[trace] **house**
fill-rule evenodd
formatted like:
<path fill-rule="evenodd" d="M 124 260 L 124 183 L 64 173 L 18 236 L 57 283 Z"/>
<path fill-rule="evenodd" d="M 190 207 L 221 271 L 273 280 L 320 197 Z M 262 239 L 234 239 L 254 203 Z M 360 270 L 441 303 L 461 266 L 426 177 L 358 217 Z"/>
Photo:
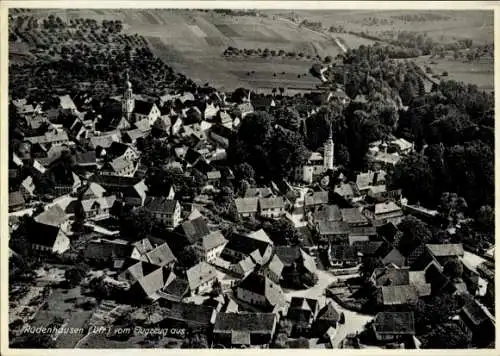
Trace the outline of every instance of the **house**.
<path fill-rule="evenodd" d="M 229 268 L 229 271 L 233 273 L 236 276 L 241 279 L 244 278 L 253 272 L 257 266 L 257 265 L 256 261 L 251 257 L 253 256 L 247 256 L 241 260 L 236 263 L 231 264 Z"/>
<path fill-rule="evenodd" d="M 135 161 L 139 158 L 139 154 L 136 149 L 129 145 L 119 142 L 112 142 L 110 146 L 106 151 L 107 152 L 106 156 L 109 158 L 114 158 L 122 156 L 123 157 L 127 160 L 131 161 Z"/>
<path fill-rule="evenodd" d="M 443 266 L 448 260 L 456 258 L 460 258 L 464 256 L 464 249 L 462 243 L 449 243 L 447 244 L 426 244 L 426 247 L 430 252 L 437 260 Z"/>
<path fill-rule="evenodd" d="M 217 273 L 216 269 L 212 266 L 205 262 L 200 262 L 186 271 L 186 274 L 189 285 L 190 290 L 192 295 L 196 294 L 200 294 L 204 292 L 209 292 L 217 278 Z"/>
<path fill-rule="evenodd" d="M 129 256 L 132 248 L 128 241 L 126 241 L 119 239 L 111 240 L 103 238 L 99 238 L 94 240 L 89 241 L 83 253 L 84 258 L 91 261 L 95 264 L 116 266 L 117 262 L 123 263 Z"/>
<path fill-rule="evenodd" d="M 373 324 L 373 330 L 378 341 L 393 342 L 403 342 L 415 335 L 415 329 L 414 316 L 413 312 L 379 312 L 375 317 Z"/>
<path fill-rule="evenodd" d="M 382 241 L 356 241 L 351 244 L 355 249 L 357 253 L 358 257 L 370 257 L 381 258 L 385 256 L 388 251 L 389 245 Z"/>
<path fill-rule="evenodd" d="M 322 221 L 338 222 L 342 221 L 342 217 L 340 209 L 338 205 L 324 205 L 318 208 L 317 208 L 313 215 L 313 221 L 317 223 L 317 222 Z"/>
<path fill-rule="evenodd" d="M 97 220 L 107 219 L 110 215 L 110 211 L 114 204 L 116 200 L 116 196 L 112 195 L 99 198 L 94 198 L 81 201 L 82 206 L 85 213 L 86 218 Z"/>
<path fill-rule="evenodd" d="M 101 198 L 105 196 L 106 191 L 101 185 L 92 182 L 87 185 L 81 189 L 80 196 L 81 200 L 92 199 L 96 199 Z"/>
<path fill-rule="evenodd" d="M 130 274 L 131 277 L 129 293 L 133 301 L 142 299 L 157 300 L 160 298 L 159 294 L 168 282 L 171 273 L 167 268 L 155 266 L 141 261 L 130 267 L 126 272 Z"/>
<path fill-rule="evenodd" d="M 321 335 L 331 328 L 337 328 L 338 323 L 340 318 L 340 316 L 338 312 L 335 308 L 332 302 L 330 301 L 322 308 L 321 308 L 317 314 L 316 319 L 313 326 L 315 333 Z"/>
<path fill-rule="evenodd" d="M 237 198 L 235 199 L 235 203 L 238 214 L 241 218 L 254 217 L 258 211 L 258 207 L 259 199 L 254 197 L 252 198 Z"/>
<path fill-rule="evenodd" d="M 319 303 L 317 299 L 310 298 L 296 297 L 292 297 L 286 316 L 288 320 L 292 321 L 292 335 L 303 335 L 308 336 L 311 331 L 314 322 L 319 310 Z"/>
<path fill-rule="evenodd" d="M 164 287 L 161 291 L 158 292 L 160 298 L 160 305 L 164 304 L 163 301 L 171 301 L 180 302 L 189 295 L 189 283 L 187 279 L 176 276 L 172 271 L 172 277 L 168 283 Z"/>
<path fill-rule="evenodd" d="M 258 95 L 253 95 L 255 96 L 251 96 L 251 100 L 250 101 L 255 111 L 269 111 L 269 109 L 276 106 L 276 104 L 272 96 Z"/>
<path fill-rule="evenodd" d="M 120 142 L 120 138 L 121 136 L 119 131 L 115 130 L 112 131 L 104 132 L 102 132 L 89 138 L 89 147 L 93 150 L 95 150 L 100 147 L 100 148 L 104 148 L 106 149 L 110 147 L 113 142 Z"/>
<path fill-rule="evenodd" d="M 267 187 L 250 187 L 245 191 L 244 196 L 246 198 L 255 198 L 253 197 L 262 198 L 269 198 L 274 196 L 272 189 Z"/>
<path fill-rule="evenodd" d="M 249 256 L 257 251 L 261 263 L 265 264 L 271 259 L 273 250 L 273 243 L 268 242 L 261 239 L 237 233 L 233 233 L 228 237 L 228 241 L 221 254 L 222 258 L 232 262 L 236 263 Z"/>
<path fill-rule="evenodd" d="M 388 285 L 379 287 L 377 294 L 377 303 L 381 306 L 386 308 L 407 306 L 411 305 L 415 305 L 418 301 L 419 295 L 417 288 L 413 285 L 408 284 L 406 285 Z"/>
<path fill-rule="evenodd" d="M 279 284 L 282 278 L 282 274 L 284 267 L 284 265 L 277 255 L 273 255 L 270 261 L 262 267 L 259 271 L 259 273 L 263 274 L 263 275 L 271 280 L 276 283 Z"/>
<path fill-rule="evenodd" d="M 341 209 L 342 221 L 346 222 L 350 227 L 363 226 L 367 226 L 371 225 L 369 220 L 368 219 L 362 212 L 359 208 L 343 208 L 345 209 Z"/>
<path fill-rule="evenodd" d="M 154 124 L 157 119 L 162 115 L 159 109 L 156 104 L 141 100 L 135 100 L 133 109 L 132 114 L 135 120 L 136 121 L 147 120 L 150 127 Z"/>
<path fill-rule="evenodd" d="M 85 169 L 93 169 L 97 168 L 97 158 L 95 149 L 90 151 L 76 153 L 74 156 L 75 165 L 80 168 Z"/>
<path fill-rule="evenodd" d="M 270 344 L 276 331 L 277 319 L 276 315 L 272 313 L 252 313 L 248 312 L 244 313 L 231 313 L 226 312 L 222 313 L 217 313 L 213 330 L 213 345 L 223 345 L 227 347 L 256 346 L 264 346 Z"/>
<path fill-rule="evenodd" d="M 370 278 L 371 283 L 376 287 L 387 286 L 393 286 L 406 285 L 410 284 L 410 273 L 409 268 L 382 267 L 381 267 L 379 268 L 375 268 Z"/>
<path fill-rule="evenodd" d="M 61 227 L 35 222 L 31 228 L 32 229 L 30 234 L 28 234 L 28 239 L 31 245 L 32 250 L 36 252 L 46 253 L 61 254 L 70 249 L 70 240 L 66 234 L 63 231 Z"/>
<path fill-rule="evenodd" d="M 271 218 L 277 218 L 281 217 L 284 213 L 285 205 L 284 201 L 282 197 L 271 198 L 260 198 L 258 201 L 259 212 L 262 217 Z"/>
<path fill-rule="evenodd" d="M 315 211 L 321 207 L 327 204 L 328 204 L 329 199 L 328 198 L 328 192 L 326 191 L 321 191 L 319 192 L 315 192 L 314 191 L 312 195 L 307 195 L 305 196 L 304 207 L 306 213 L 309 211 Z"/>
<path fill-rule="evenodd" d="M 472 343 L 475 347 L 482 348 L 487 347 L 491 342 L 495 340 L 495 319 L 488 310 L 471 297 L 460 310 L 458 322 L 464 332 L 470 337 L 471 337 Z"/>
<path fill-rule="evenodd" d="M 133 176 L 135 171 L 136 165 L 134 162 L 129 160 L 124 156 L 120 156 L 113 159 L 112 161 L 105 163 L 100 172 L 103 175 L 109 175 L 124 176 L 129 177 Z"/>
<path fill-rule="evenodd" d="M 78 111 L 73 101 L 69 95 L 65 95 L 63 96 L 59 96 L 58 99 L 59 102 L 58 107 L 59 110 L 67 112 L 72 114 L 76 114 Z"/>
<path fill-rule="evenodd" d="M 144 178 L 134 185 L 126 187 L 123 191 L 123 200 L 126 205 L 139 207 L 144 205 L 147 195 L 148 188 L 145 183 Z M 172 187 L 170 185 L 170 188 L 166 187 L 166 191 L 168 191 L 167 199 L 173 199 L 175 195 Z"/>
<path fill-rule="evenodd" d="M 322 242 L 329 242 L 333 244 L 348 243 L 349 239 L 349 226 L 347 222 L 341 221 L 325 221 L 321 220 L 316 223 L 316 229 L 319 236 L 319 240 Z"/>
<path fill-rule="evenodd" d="M 145 210 L 152 214 L 157 221 L 162 222 L 169 228 L 175 228 L 181 221 L 181 207 L 178 201 L 176 200 L 167 199 L 166 197 L 159 197 L 147 196 L 145 200 L 144 206 Z"/>
<path fill-rule="evenodd" d="M 392 201 L 387 201 L 383 203 L 378 203 L 364 210 L 365 215 L 373 221 L 376 226 L 380 226 L 390 222 L 397 225 L 402 221 L 404 215 L 401 207 Z"/>
<path fill-rule="evenodd" d="M 348 201 L 353 200 L 356 198 L 360 197 L 360 193 L 357 188 L 355 183 L 351 182 L 347 182 L 349 183 L 341 183 L 335 186 L 334 191 L 337 194 L 343 198 Z"/>
<path fill-rule="evenodd" d="M 408 141 L 403 138 L 398 138 L 393 140 L 388 143 L 388 151 L 392 151 L 397 153 L 400 155 L 406 155 L 412 152 L 414 148 L 414 144 Z"/>
<path fill-rule="evenodd" d="M 285 296 L 279 284 L 275 283 L 266 277 L 253 272 L 241 281 L 238 285 L 236 291 L 236 295 L 239 300 L 250 305 L 266 311 L 279 312 L 286 304 Z"/>
<path fill-rule="evenodd" d="M 295 167 L 294 176 L 295 180 L 302 181 L 311 184 L 315 178 L 319 176 L 325 172 L 323 156 L 317 152 L 312 152 L 307 161 L 304 165 Z"/>
<path fill-rule="evenodd" d="M 360 173 L 356 176 L 356 185 L 360 193 L 364 195 L 368 193 L 371 188 L 379 186 L 386 186 L 386 173 L 383 169 L 378 171 L 372 171 Z"/>
<path fill-rule="evenodd" d="M 18 211 L 24 209 L 26 203 L 23 195 L 20 191 L 16 191 L 14 192 L 9 192 L 9 212 L 13 212 Z"/>
<path fill-rule="evenodd" d="M 27 137 L 24 139 L 32 144 L 48 144 L 59 145 L 68 144 L 70 141 L 66 131 L 53 129 L 48 131 L 44 134 L 40 136 Z"/>
<path fill-rule="evenodd" d="M 306 253 L 303 249 L 298 246 L 275 246 L 275 253 L 282 262 L 284 266 L 282 274 L 284 280 L 288 281 L 293 281 L 298 275 L 306 273 L 309 274 L 316 275 L 317 271 L 316 264 L 313 257 Z"/>
<path fill-rule="evenodd" d="M 334 267 L 346 268 L 355 266 L 359 263 L 359 259 L 356 250 L 354 246 L 346 245 L 335 245 L 331 244 L 328 253 L 328 257 L 330 265 Z"/>
<path fill-rule="evenodd" d="M 218 144 L 222 147 L 226 148 L 230 147 L 229 146 L 230 141 L 234 135 L 234 131 L 225 126 L 221 124 L 215 124 L 210 128 L 209 133 L 209 137 Z"/>
<path fill-rule="evenodd" d="M 201 216 L 197 218 L 185 221 L 176 227 L 174 231 L 175 232 L 185 238 L 180 245 L 184 246 L 191 245 L 201 242 L 202 238 L 210 234 L 210 230 L 208 226 L 207 222 L 204 217 Z"/>
<path fill-rule="evenodd" d="M 134 251 L 131 256 L 131 258 L 146 262 L 152 265 L 160 267 L 171 267 L 175 263 L 177 259 L 173 254 L 168 244 L 165 242 L 155 247 L 151 246 L 147 246 L 147 249 L 144 249 L 141 253 L 139 248 L 137 243 L 133 245 L 134 247 Z M 140 256 L 137 256 L 137 252 L 140 252 Z M 139 241 L 142 243 L 144 240 Z"/>
<path fill-rule="evenodd" d="M 24 200 L 29 200 L 35 196 L 36 187 L 35 186 L 32 176 L 27 176 L 21 183 L 19 187 L 19 190 L 23 196 Z"/>
<path fill-rule="evenodd" d="M 144 132 L 137 128 L 126 131 L 122 136 L 123 142 L 135 145 L 136 144 L 138 139 L 140 138 L 144 138 L 148 132 Z"/>
<path fill-rule="evenodd" d="M 211 185 L 215 187 L 219 187 L 222 175 L 221 177 L 221 172 L 217 170 L 206 172 L 207 184 Z"/>
<path fill-rule="evenodd" d="M 44 211 L 35 217 L 34 220 L 39 223 L 43 224 L 57 227 L 61 227 L 68 219 L 68 217 L 64 210 L 58 205 L 54 205 L 49 207 Z"/>
<path fill-rule="evenodd" d="M 195 245 L 202 261 L 211 262 L 221 254 L 227 242 L 227 241 L 224 237 L 220 231 L 214 231 L 202 237 L 201 242 L 197 245 Z"/>
<path fill-rule="evenodd" d="M 205 333 L 212 329 L 217 312 L 213 307 L 201 304 L 200 305 L 175 301 L 169 301 L 164 299 L 160 299 L 161 303 L 165 306 L 165 311 L 161 314 L 163 319 L 158 323 L 158 327 L 163 329 L 170 328 L 174 325 L 180 329 L 189 330 L 198 330 Z M 180 334 L 179 337 L 183 337 Z"/>

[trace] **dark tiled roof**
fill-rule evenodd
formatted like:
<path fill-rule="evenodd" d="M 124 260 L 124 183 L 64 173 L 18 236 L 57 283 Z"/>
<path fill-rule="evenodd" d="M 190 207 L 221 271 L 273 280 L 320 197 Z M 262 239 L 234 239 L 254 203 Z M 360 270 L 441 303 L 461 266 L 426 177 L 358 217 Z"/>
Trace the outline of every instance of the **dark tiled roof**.
<path fill-rule="evenodd" d="M 342 220 L 342 216 L 340 210 L 340 208 L 336 205 L 325 205 L 318 209 L 314 214 L 314 219 L 317 221 L 323 220 L 328 221 L 337 221 L 337 222 Z"/>
<path fill-rule="evenodd" d="M 286 301 L 285 297 L 281 288 L 279 284 L 274 283 L 271 279 L 253 272 L 243 279 L 237 287 L 264 296 L 269 304 L 273 306 L 279 305 L 283 305 Z"/>
<path fill-rule="evenodd" d="M 374 271 L 376 284 L 377 286 L 392 285 L 394 286 L 399 285 L 408 285 L 410 281 L 409 280 L 409 269 L 405 268 L 397 269 L 399 268 L 393 268 L 389 267 L 389 268 L 384 267 L 382 268 L 376 268 Z"/>
<path fill-rule="evenodd" d="M 176 259 L 167 243 L 163 243 L 157 247 L 145 253 L 146 260 L 150 263 L 159 266 L 164 266 L 176 261 Z"/>
<path fill-rule="evenodd" d="M 413 312 L 381 312 L 376 315 L 374 322 L 374 326 L 378 333 L 399 334 L 405 334 L 412 335 L 415 333 L 414 318 Z"/>
<path fill-rule="evenodd" d="M 344 209 L 341 209 L 342 220 L 350 224 L 357 224 L 364 223 L 368 222 L 368 218 L 362 214 L 362 212 L 357 208 L 348 208 Z"/>
<path fill-rule="evenodd" d="M 452 243 L 448 244 L 426 244 L 426 246 L 432 254 L 436 257 L 461 257 L 464 255 L 464 251 L 463 246 L 461 243 L 451 244 Z"/>
<path fill-rule="evenodd" d="M 188 241 L 192 244 L 197 242 L 203 237 L 211 233 L 208 227 L 207 223 L 203 217 L 200 217 L 193 220 L 186 221 L 178 227 L 180 233 L 187 237 Z"/>
<path fill-rule="evenodd" d="M 88 151 L 81 153 L 77 153 L 75 156 L 75 163 L 76 165 L 80 165 L 97 164 L 96 159 L 96 151 Z"/>
<path fill-rule="evenodd" d="M 381 290 L 383 304 L 387 306 L 394 305 L 403 305 L 416 303 L 418 300 L 418 293 L 416 289 L 413 285 L 400 285 L 396 286 L 390 285 L 392 286 L 384 286 L 380 287 L 380 292 Z"/>
<path fill-rule="evenodd" d="M 384 239 L 390 243 L 394 241 L 395 237 L 399 232 L 398 228 L 391 222 L 388 223 L 383 225 L 377 228 L 377 234 Z"/>
<path fill-rule="evenodd" d="M 135 100 L 134 105 L 134 113 L 140 114 L 143 115 L 149 115 L 152 109 L 154 104 L 152 103 L 140 100 Z"/>
<path fill-rule="evenodd" d="M 312 206 L 316 205 L 327 204 L 328 202 L 328 193 L 327 191 L 323 191 L 321 192 L 314 192 L 312 196 L 309 195 L 305 197 L 305 205 L 308 206 Z"/>
<path fill-rule="evenodd" d="M 250 236 L 234 233 L 229 236 L 228 241 L 225 248 L 230 250 L 237 251 L 246 255 L 250 255 L 254 251 L 258 249 L 262 256 L 265 251 L 268 248 L 269 244 L 263 241 L 249 237 Z"/>
<path fill-rule="evenodd" d="M 172 302 L 171 308 L 167 312 L 165 316 L 167 318 L 188 322 L 192 322 L 203 325 L 207 325 L 211 324 L 212 317 L 214 312 L 214 310 L 211 306 L 193 304 L 189 303 L 190 304 L 179 302 Z"/>
<path fill-rule="evenodd" d="M 382 250 L 386 250 L 383 248 L 384 242 L 382 241 L 354 241 L 353 245 L 359 254 L 360 253 L 364 255 L 362 256 L 378 256 L 380 255 Z"/>
<path fill-rule="evenodd" d="M 260 333 L 271 333 L 275 322 L 276 316 L 272 313 L 218 313 L 215 320 L 214 331 L 215 333 L 219 332 L 242 331 Z"/>
<path fill-rule="evenodd" d="M 189 288 L 189 284 L 187 280 L 183 278 L 176 277 L 176 278 L 171 281 L 168 285 L 164 287 L 163 292 L 180 298 L 187 294 Z"/>
<path fill-rule="evenodd" d="M 317 319 L 318 320 L 338 321 L 340 317 L 339 314 L 331 302 L 330 302 L 318 312 Z"/>
<path fill-rule="evenodd" d="M 349 227 L 347 223 L 342 221 L 339 222 L 335 221 L 319 221 L 318 224 L 318 230 L 321 236 L 322 235 L 341 235 L 348 234 L 349 232 Z"/>
<path fill-rule="evenodd" d="M 357 259 L 356 249 L 352 246 L 344 245 L 331 245 L 330 250 L 330 258 L 333 260 L 337 260 L 341 261 Z"/>
<path fill-rule="evenodd" d="M 168 199 L 165 197 L 159 197 L 147 196 L 144 205 L 148 210 L 155 212 L 159 212 L 172 214 L 174 212 L 177 202 L 176 200 Z"/>
<path fill-rule="evenodd" d="M 58 227 L 35 222 L 30 228 L 30 232 L 27 236 L 29 241 L 32 243 L 44 246 L 53 247 L 60 230 L 60 228 Z"/>
<path fill-rule="evenodd" d="M 20 191 L 17 191 L 9 193 L 9 207 L 11 207 L 25 204 L 25 201 L 23 196 Z"/>

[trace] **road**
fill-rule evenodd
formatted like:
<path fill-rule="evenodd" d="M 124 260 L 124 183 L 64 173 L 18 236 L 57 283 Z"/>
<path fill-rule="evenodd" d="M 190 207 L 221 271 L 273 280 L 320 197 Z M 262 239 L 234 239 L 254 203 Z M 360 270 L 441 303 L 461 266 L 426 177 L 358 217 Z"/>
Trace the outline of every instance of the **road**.
<path fill-rule="evenodd" d="M 338 326 L 336 335 L 333 341 L 335 345 L 332 347 L 337 348 L 341 341 L 349 334 L 363 331 L 366 324 L 373 319 L 373 316 L 365 315 L 345 309 L 332 300 L 331 300 L 335 308 L 339 313 L 339 314 L 343 312 L 345 316 L 345 324 Z M 300 297 L 317 298 L 323 302 L 326 298 L 324 295 L 326 288 L 333 282 L 337 281 L 337 277 L 326 271 L 318 270 L 318 283 L 314 286 L 305 290 L 285 290 L 285 295 L 289 301 L 293 297 Z"/>

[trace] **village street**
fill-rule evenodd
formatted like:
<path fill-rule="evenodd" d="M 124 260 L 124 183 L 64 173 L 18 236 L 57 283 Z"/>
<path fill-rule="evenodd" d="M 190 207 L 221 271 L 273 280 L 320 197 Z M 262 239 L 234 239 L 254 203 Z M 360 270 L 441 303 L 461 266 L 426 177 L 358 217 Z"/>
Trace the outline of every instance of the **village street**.
<path fill-rule="evenodd" d="M 374 318 L 373 316 L 365 315 L 345 309 L 332 300 L 333 305 L 339 314 L 343 312 L 345 316 L 345 324 L 338 326 L 336 335 L 334 339 L 334 348 L 338 347 L 339 343 L 349 334 L 363 331 L 365 325 Z M 289 301 L 293 297 L 299 297 L 316 298 L 320 300 L 324 303 L 325 297 L 324 293 L 327 287 L 333 282 L 337 281 L 337 277 L 328 272 L 329 271 L 318 270 L 318 283 L 314 286 L 308 289 L 302 290 L 285 290 L 285 295 Z"/>

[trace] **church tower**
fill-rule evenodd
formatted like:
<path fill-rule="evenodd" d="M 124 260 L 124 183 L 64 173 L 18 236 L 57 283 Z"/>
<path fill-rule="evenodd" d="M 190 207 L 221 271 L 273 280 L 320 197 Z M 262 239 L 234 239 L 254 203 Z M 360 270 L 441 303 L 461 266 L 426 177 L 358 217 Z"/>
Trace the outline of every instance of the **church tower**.
<path fill-rule="evenodd" d="M 329 136 L 324 145 L 324 152 L 323 156 L 324 164 L 324 169 L 327 170 L 333 170 L 334 156 L 334 145 L 332 137 L 332 133 L 331 124 L 329 124 Z"/>
<path fill-rule="evenodd" d="M 128 120 L 130 120 L 134 107 L 135 101 L 133 96 L 132 85 L 130 81 L 129 80 L 128 72 L 127 71 L 126 78 L 125 87 L 125 91 L 123 95 L 122 104 L 122 115 Z"/>

